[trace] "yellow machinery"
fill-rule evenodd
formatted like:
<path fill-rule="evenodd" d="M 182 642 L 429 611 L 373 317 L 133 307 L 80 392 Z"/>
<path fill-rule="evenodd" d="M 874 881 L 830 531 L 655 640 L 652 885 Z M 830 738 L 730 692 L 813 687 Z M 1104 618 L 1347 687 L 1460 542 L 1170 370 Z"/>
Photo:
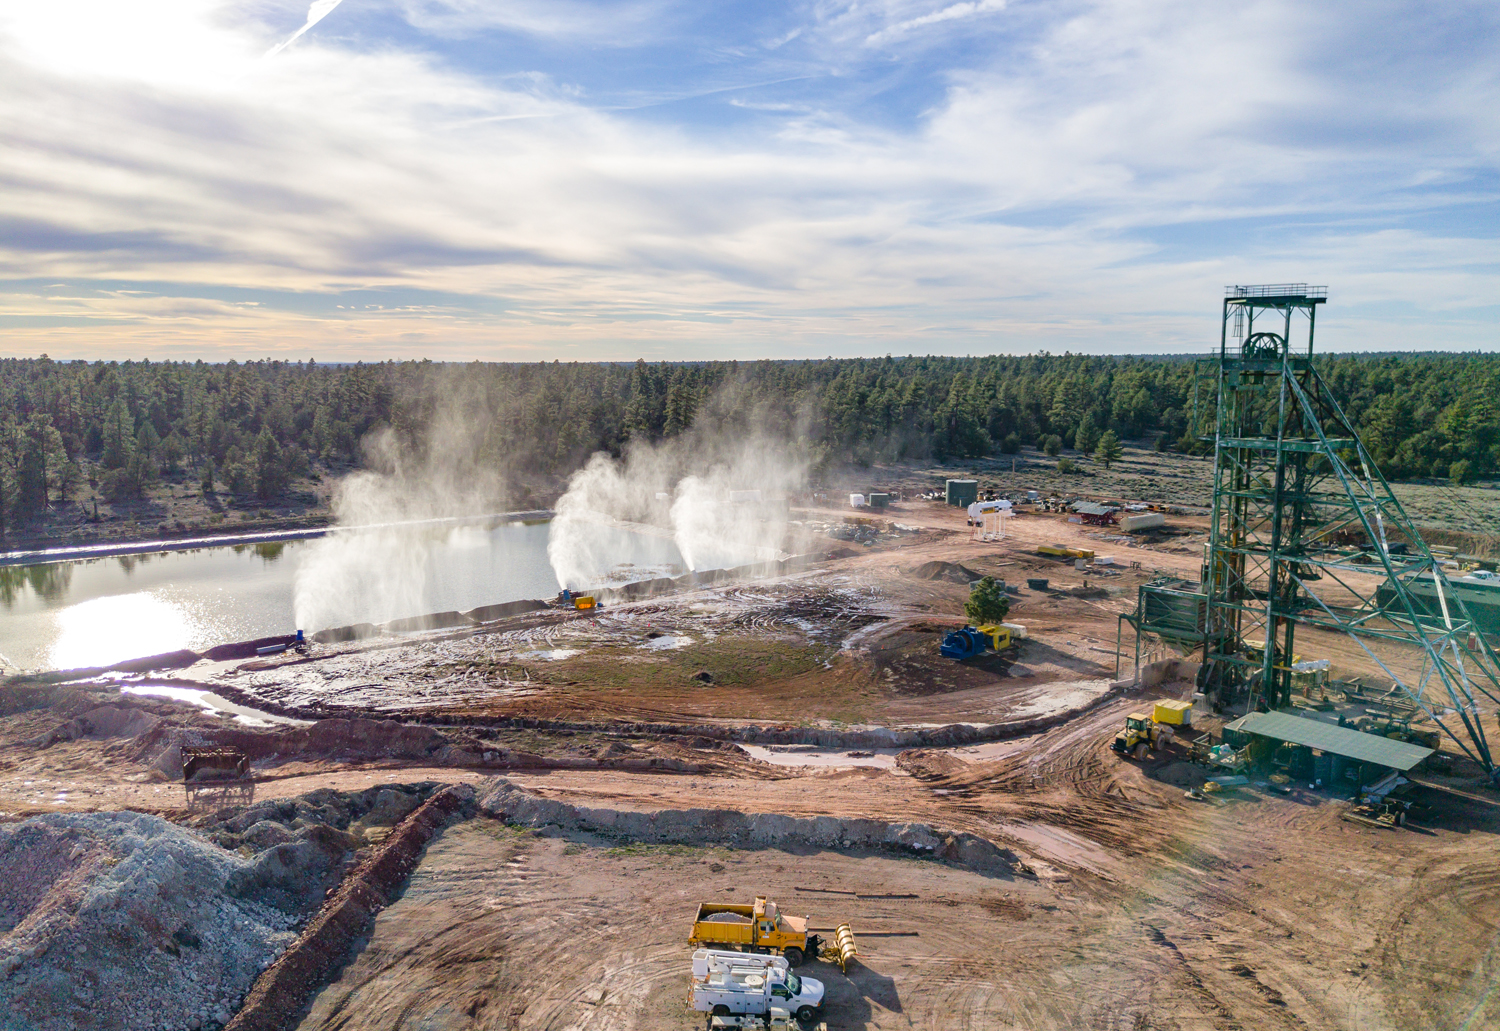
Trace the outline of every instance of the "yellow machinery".
<path fill-rule="evenodd" d="M 763 896 L 757 896 L 752 905 L 701 903 L 690 935 L 690 945 L 695 947 L 730 948 L 745 952 L 781 953 L 793 968 L 802 963 L 808 951 L 807 916 L 795 917 L 781 914 L 777 905 Z"/>
<path fill-rule="evenodd" d="M 1150 714 L 1140 712 L 1127 715 L 1124 729 L 1115 736 L 1112 747 L 1115 751 L 1141 760 L 1145 758 L 1148 751 L 1162 749 L 1172 742 L 1174 735 L 1171 727 L 1155 723 Z"/>
<path fill-rule="evenodd" d="M 1191 726 L 1192 701 L 1173 701 L 1157 701 L 1154 706 L 1153 719 L 1155 723 L 1172 726 Z"/>
<path fill-rule="evenodd" d="M 582 595 L 573 597 L 574 608 L 581 611 L 594 609 L 595 605 L 595 597 Z"/>
<path fill-rule="evenodd" d="M 1038 547 L 1037 552 L 1042 555 L 1059 558 L 1070 558 L 1074 559 L 1081 558 L 1092 560 L 1094 556 L 1094 551 L 1088 549 L 1072 548 L 1054 544 L 1047 544 Z"/>
<path fill-rule="evenodd" d="M 851 926 L 845 922 L 836 928 L 833 941 L 821 947 L 819 951 L 819 958 L 838 965 L 842 973 L 847 974 L 847 965 L 859 956 Z"/>
<path fill-rule="evenodd" d="M 990 638 L 992 649 L 997 652 L 1009 648 L 1011 641 L 1011 631 L 1002 625 L 988 624 L 976 627 L 978 632 Z"/>

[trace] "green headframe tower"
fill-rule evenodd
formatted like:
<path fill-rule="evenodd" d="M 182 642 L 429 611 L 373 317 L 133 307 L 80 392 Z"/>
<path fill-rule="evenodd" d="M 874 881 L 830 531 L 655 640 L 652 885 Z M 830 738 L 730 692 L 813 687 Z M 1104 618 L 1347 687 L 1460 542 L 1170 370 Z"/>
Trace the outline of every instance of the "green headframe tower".
<path fill-rule="evenodd" d="M 1395 684 L 1395 694 L 1424 711 L 1471 758 L 1496 775 L 1475 697 L 1500 697 L 1500 665 L 1495 652 L 1369 455 L 1312 360 L 1318 308 L 1327 302 L 1327 288 L 1295 284 L 1229 287 L 1224 292 L 1219 353 L 1200 365 L 1200 402 L 1215 398 L 1211 442 L 1215 459 L 1211 530 L 1199 584 L 1172 583 L 1145 587 L 1132 626 L 1201 652 L 1200 687 L 1223 706 L 1276 709 L 1290 704 L 1294 658 L 1301 632 L 1305 649 L 1316 650 L 1326 631 L 1344 635 Z"/>

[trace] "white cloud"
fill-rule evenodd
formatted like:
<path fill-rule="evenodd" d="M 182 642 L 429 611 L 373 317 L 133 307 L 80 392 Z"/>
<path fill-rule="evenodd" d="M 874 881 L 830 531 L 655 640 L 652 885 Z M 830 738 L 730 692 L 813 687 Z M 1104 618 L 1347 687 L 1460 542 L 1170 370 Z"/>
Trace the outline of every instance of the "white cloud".
<path fill-rule="evenodd" d="M 1161 2 L 1069 6 L 1052 22 L 1022 3 L 985 25 L 1023 21 L 1026 32 L 997 43 L 995 57 L 933 70 L 942 85 L 914 123 L 861 118 L 859 104 L 782 84 L 776 94 L 722 97 L 737 128 L 599 109 L 552 74 L 475 75 L 427 40 L 393 39 L 366 51 L 313 33 L 266 62 L 267 24 L 246 25 L 208 1 L 132 12 L 105 3 L 70 35 L 69 16 L 31 11 L 0 23 L 0 118 L 8 128 L 0 159 L 0 278 L 65 281 L 78 289 L 0 295 L 7 352 L 61 355 L 108 340 L 125 353 L 301 352 L 449 357 L 560 352 L 580 358 L 1021 349 L 1195 350 L 1225 282 L 1326 280 L 1334 291 L 1327 325 L 1339 325 L 1341 298 L 1407 303 L 1442 328 L 1423 345 L 1494 346 L 1493 328 L 1475 314 L 1497 296 L 1495 234 L 1414 228 L 1407 220 L 1455 202 L 1493 201 L 1500 94 L 1493 66 L 1460 52 L 1418 59 L 1436 33 L 1494 40 L 1493 19 L 1416 25 L 1390 36 L 1339 11 L 1268 2 L 1221 9 Z M 847 76 L 870 35 L 973 14 L 972 6 L 901 3 L 821 11 L 795 43 Z M 554 24 L 540 7 L 425 4 L 412 18 L 459 33 L 459 17 L 570 39 L 594 8 L 561 8 Z M 378 308 L 292 303 L 354 289 L 416 290 L 444 299 Z M 82 289 L 91 281 L 153 284 L 146 292 Z M 258 305 L 213 299 L 229 288 L 261 292 Z M 1388 347 L 1387 329 L 1360 324 L 1359 340 Z M 746 82 L 771 80 L 754 66 L 736 69 Z M 1347 67 L 1351 52 L 1377 67 Z"/>
<path fill-rule="evenodd" d="M 964 0 L 921 15 L 905 18 L 867 36 L 865 42 L 874 45 L 904 35 L 915 29 L 943 22 L 964 19 L 983 14 L 997 12 L 1005 8 L 1007 0 Z"/>
<path fill-rule="evenodd" d="M 639 42 L 665 27 L 672 18 L 672 6 L 665 0 L 625 0 L 619 3 L 602 3 L 589 0 L 396 0 L 405 19 L 416 28 L 436 35 L 457 38 L 483 31 L 500 30 L 548 39 L 574 41 L 583 40 L 617 46 Z"/>

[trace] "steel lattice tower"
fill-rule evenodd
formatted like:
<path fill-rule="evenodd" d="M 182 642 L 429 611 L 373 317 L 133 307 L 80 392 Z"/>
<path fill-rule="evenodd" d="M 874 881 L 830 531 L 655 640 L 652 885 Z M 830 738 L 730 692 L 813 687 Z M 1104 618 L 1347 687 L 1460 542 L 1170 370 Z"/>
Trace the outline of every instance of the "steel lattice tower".
<path fill-rule="evenodd" d="M 1202 687 L 1223 701 L 1247 695 L 1249 707 L 1290 705 L 1292 657 L 1299 627 L 1347 634 L 1464 752 L 1496 776 L 1475 698 L 1475 691 L 1500 702 L 1500 663 L 1376 466 L 1311 360 L 1317 307 L 1326 302 L 1326 288 L 1296 284 L 1226 288 L 1218 359 L 1208 364 L 1216 373 L 1215 459 L 1211 534 L 1202 572 L 1204 607 Z M 1411 660 L 1403 676 L 1375 652 L 1390 647 Z"/>

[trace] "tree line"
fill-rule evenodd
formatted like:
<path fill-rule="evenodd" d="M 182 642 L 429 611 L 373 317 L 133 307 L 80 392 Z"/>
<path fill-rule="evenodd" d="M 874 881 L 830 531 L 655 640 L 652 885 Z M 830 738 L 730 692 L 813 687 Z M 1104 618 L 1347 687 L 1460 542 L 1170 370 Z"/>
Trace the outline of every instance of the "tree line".
<path fill-rule="evenodd" d="M 342 365 L 268 360 L 244 363 L 0 360 L 0 520 L 14 526 L 74 497 L 86 480 L 108 498 L 139 497 L 160 479 L 193 477 L 206 490 L 275 499 L 310 472 L 344 470 L 367 461 L 360 442 L 381 427 L 410 442 L 421 442 L 436 424 L 457 428 L 472 457 L 512 476 L 561 477 L 599 450 L 618 453 L 633 439 L 668 439 L 708 420 L 788 428 L 822 465 L 974 457 L 1015 452 L 1024 446 L 1098 454 L 1101 438 L 1153 439 L 1159 447 L 1201 452 L 1200 427 L 1210 424 L 1212 379 L 1200 381 L 1190 358 L 1041 355 L 958 358 L 930 357 L 698 363 L 434 363 L 429 361 Z M 1324 355 L 1317 362 L 1388 477 L 1469 480 L 1500 469 L 1500 356 L 1476 354 Z"/>

